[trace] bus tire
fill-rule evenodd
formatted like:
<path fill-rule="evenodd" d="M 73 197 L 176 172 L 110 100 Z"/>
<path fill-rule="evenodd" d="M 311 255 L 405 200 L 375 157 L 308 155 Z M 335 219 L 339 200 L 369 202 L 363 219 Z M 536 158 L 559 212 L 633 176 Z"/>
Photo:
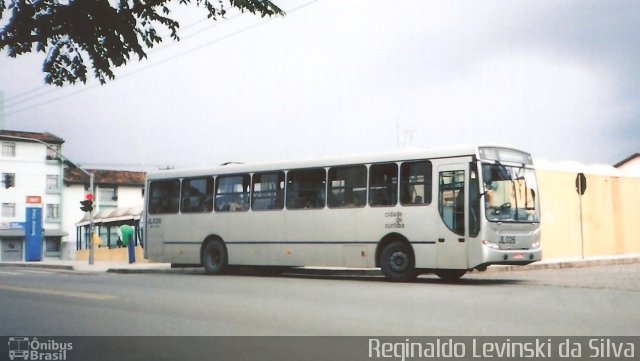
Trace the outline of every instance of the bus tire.
<path fill-rule="evenodd" d="M 438 277 L 445 281 L 453 281 L 457 280 L 463 276 L 467 271 L 463 269 L 440 269 L 442 270 L 437 270 L 435 273 Z"/>
<path fill-rule="evenodd" d="M 223 273 L 227 265 L 228 260 L 226 247 L 222 241 L 218 240 L 215 240 L 208 242 L 203 246 L 201 256 L 201 261 L 206 273 L 211 274 L 219 274 Z"/>
<path fill-rule="evenodd" d="M 415 262 L 412 250 L 408 243 L 399 241 L 393 241 L 385 246 L 381 253 L 379 264 L 383 273 L 388 280 L 394 282 L 409 282 L 414 280 L 419 275 L 415 268 Z"/>

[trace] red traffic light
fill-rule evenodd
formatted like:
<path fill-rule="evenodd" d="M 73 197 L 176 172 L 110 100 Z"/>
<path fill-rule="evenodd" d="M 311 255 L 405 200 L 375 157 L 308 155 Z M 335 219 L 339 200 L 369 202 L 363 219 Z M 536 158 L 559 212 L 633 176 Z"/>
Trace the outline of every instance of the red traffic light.
<path fill-rule="evenodd" d="M 85 195 L 85 199 L 84 201 L 80 201 L 81 206 L 80 209 L 85 212 L 91 212 L 93 209 L 93 194 L 89 193 Z"/>

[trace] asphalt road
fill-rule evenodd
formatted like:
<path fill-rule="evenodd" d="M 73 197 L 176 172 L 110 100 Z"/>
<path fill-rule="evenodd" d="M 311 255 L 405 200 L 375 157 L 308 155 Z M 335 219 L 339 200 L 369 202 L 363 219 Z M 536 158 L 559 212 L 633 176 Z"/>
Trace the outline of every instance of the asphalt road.
<path fill-rule="evenodd" d="M 277 274 L 265 275 L 262 269 L 222 276 L 177 273 L 161 274 L 138 274 L 84 273 L 71 271 L 0 267 L 0 334 L 5 336 L 24 335 L 68 336 L 135 335 L 370 335 L 501 336 L 534 335 L 554 336 L 565 335 L 638 335 L 640 330 L 640 264 L 580 268 L 473 273 L 454 283 L 444 283 L 434 276 L 423 276 L 414 284 L 389 283 L 378 277 L 341 277 Z"/>

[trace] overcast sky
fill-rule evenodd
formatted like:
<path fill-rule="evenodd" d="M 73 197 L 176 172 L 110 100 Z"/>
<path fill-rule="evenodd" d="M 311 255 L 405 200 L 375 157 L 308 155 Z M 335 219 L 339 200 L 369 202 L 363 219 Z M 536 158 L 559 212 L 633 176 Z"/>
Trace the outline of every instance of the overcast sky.
<path fill-rule="evenodd" d="M 216 23 L 204 21 L 204 10 L 181 12 L 182 41 L 150 51 L 147 61 L 135 61 L 117 71 L 118 79 L 100 87 L 94 83 L 58 88 L 43 85 L 43 52 L 14 59 L 0 53 L 0 88 L 5 100 L 3 123 L 4 129 L 55 133 L 66 141 L 63 152 L 79 164 L 117 169 L 132 166 L 200 166 L 232 161 L 258 161 L 316 157 L 413 147 L 423 147 L 475 143 L 498 143 L 512 145 L 548 160 L 614 164 L 640 149 L 640 2 L 595 0 L 460 1 L 394 0 L 275 0 L 289 15 L 266 21 L 249 13 L 237 17 L 233 11 L 226 20 Z"/>

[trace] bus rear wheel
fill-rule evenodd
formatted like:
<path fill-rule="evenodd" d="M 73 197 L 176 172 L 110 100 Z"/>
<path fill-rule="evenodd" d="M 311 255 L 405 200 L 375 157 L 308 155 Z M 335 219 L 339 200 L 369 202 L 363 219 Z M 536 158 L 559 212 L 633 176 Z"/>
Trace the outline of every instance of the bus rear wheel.
<path fill-rule="evenodd" d="M 205 244 L 202 249 L 201 260 L 206 273 L 211 274 L 219 274 L 223 273 L 228 261 L 226 248 L 223 242 L 219 240 L 214 240 Z"/>
<path fill-rule="evenodd" d="M 387 279 L 393 282 L 409 282 L 415 280 L 419 273 L 415 270 L 415 264 L 413 254 L 411 248 L 407 243 L 399 241 L 393 241 L 384 247 L 381 254 L 380 265 L 383 273 Z"/>

